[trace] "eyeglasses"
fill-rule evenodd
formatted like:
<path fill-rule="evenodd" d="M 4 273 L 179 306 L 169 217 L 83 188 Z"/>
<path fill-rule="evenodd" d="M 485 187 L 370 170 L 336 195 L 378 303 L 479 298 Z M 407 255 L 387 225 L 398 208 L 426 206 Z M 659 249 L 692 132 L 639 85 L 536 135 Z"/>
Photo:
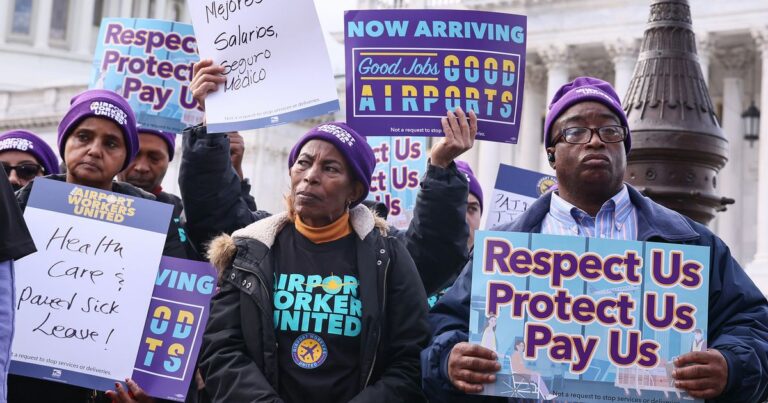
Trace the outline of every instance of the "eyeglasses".
<path fill-rule="evenodd" d="M 556 144 L 561 137 L 566 143 L 575 144 L 585 144 L 590 142 L 595 132 L 603 143 L 617 143 L 622 141 L 626 138 L 628 129 L 623 126 L 613 125 L 596 128 L 576 127 L 564 128 L 566 129 L 561 130 L 561 135 L 551 144 Z"/>
<path fill-rule="evenodd" d="M 15 170 L 18 177 L 23 180 L 31 180 L 37 176 L 42 169 L 40 165 L 31 163 L 14 166 L 4 163 L 2 163 L 4 169 L 7 176 L 10 176 L 11 172 Z"/>

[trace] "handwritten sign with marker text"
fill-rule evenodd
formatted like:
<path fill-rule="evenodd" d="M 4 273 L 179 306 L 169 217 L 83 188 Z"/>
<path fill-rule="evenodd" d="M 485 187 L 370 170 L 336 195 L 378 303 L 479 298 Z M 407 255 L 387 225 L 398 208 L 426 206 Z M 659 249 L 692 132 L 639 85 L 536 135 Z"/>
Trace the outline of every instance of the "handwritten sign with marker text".
<path fill-rule="evenodd" d="M 376 168 L 372 176 L 369 198 L 385 204 L 389 210 L 387 221 L 398 229 L 407 229 L 412 218 L 420 185 L 420 181 L 427 168 L 427 139 L 415 137 L 366 137 L 376 156 Z"/>
<path fill-rule="evenodd" d="M 39 177 L 34 184 L 24 215 L 38 251 L 16 262 L 16 318 L 10 371 L 16 374 L 67 383 L 102 390 L 114 388 L 114 381 L 131 377 L 142 330 L 136 323 L 144 323 L 172 213 L 171 205 Z"/>
<path fill-rule="evenodd" d="M 485 387 L 483 394 L 531 399 L 564 401 L 607 402 L 616 400 L 673 402 L 692 399 L 682 390 L 675 388 L 671 374 L 673 359 L 681 354 L 706 349 L 708 292 L 710 252 L 708 247 L 674 244 L 507 232 L 481 231 L 476 234 L 473 268 L 469 341 L 496 350 L 502 368 L 497 375 L 496 382 Z"/>
<path fill-rule="evenodd" d="M 345 12 L 347 122 L 365 135 L 410 136 L 438 136 L 442 134 L 440 119 L 448 111 L 460 106 L 465 112 L 474 111 L 478 118 L 477 140 L 517 143 L 522 106 L 526 39 L 526 16 L 489 12 L 453 10 L 366 10 Z"/>
<path fill-rule="evenodd" d="M 189 89 L 194 63 L 198 61 L 197 44 L 191 25 L 169 21 L 146 19 L 108 18 L 102 20 L 95 51 L 89 88 L 108 89 L 121 95 L 129 102 L 136 115 L 138 124 L 142 126 L 173 133 L 179 133 L 186 127 L 195 125 L 203 121 L 203 114 Z"/>
<path fill-rule="evenodd" d="M 188 0 L 188 6 L 193 22 L 201 56 L 223 66 L 226 82 L 206 98 L 206 122 L 209 132 L 235 131 L 276 125 L 334 112 L 340 108 L 330 61 L 315 8 L 312 0 L 279 0 L 210 1 Z"/>
<path fill-rule="evenodd" d="M 548 191 L 557 183 L 555 177 L 538 172 L 524 169 L 500 163 L 490 204 L 489 212 L 486 216 L 484 229 L 491 229 L 495 226 L 513 221 L 524 212 L 542 195 Z"/>

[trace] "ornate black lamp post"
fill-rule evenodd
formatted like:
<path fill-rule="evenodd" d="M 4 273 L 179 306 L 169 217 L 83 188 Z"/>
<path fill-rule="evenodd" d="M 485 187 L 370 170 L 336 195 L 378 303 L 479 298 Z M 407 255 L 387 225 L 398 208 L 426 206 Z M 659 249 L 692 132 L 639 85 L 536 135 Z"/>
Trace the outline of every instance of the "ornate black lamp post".
<path fill-rule="evenodd" d="M 687 0 L 652 0 L 650 15 L 632 80 L 624 104 L 632 134 L 632 150 L 629 156 L 625 179 L 654 200 L 699 222 L 707 225 L 717 212 L 725 209 L 725 205 L 733 203 L 733 199 L 719 196 L 717 188 L 717 174 L 727 161 L 727 142 L 717 121 L 698 59 L 689 6 Z"/>

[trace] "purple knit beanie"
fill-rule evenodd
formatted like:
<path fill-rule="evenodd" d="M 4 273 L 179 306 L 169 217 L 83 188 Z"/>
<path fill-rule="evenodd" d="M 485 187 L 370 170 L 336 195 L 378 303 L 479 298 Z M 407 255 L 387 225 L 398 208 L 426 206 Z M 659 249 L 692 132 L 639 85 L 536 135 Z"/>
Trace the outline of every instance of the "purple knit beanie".
<path fill-rule="evenodd" d="M 355 206 L 367 197 L 370 187 L 371 179 L 376 163 L 375 156 L 366 139 L 343 122 L 333 122 L 319 125 L 313 128 L 299 139 L 292 149 L 289 156 L 289 169 L 293 166 L 303 146 L 310 140 L 317 139 L 326 141 L 334 145 L 345 158 L 356 179 L 364 185 L 364 191 L 360 198 L 351 203 L 350 208 Z"/>
<path fill-rule="evenodd" d="M 61 121 L 58 128 L 58 144 L 60 155 L 64 159 L 64 154 L 66 139 L 77 126 L 85 119 L 91 117 L 97 117 L 111 120 L 122 130 L 126 146 L 127 154 L 122 170 L 126 168 L 136 156 L 139 147 L 136 121 L 134 113 L 126 100 L 116 93 L 108 90 L 96 89 L 90 89 L 72 97 L 70 108 Z"/>
<path fill-rule="evenodd" d="M 578 103 L 592 101 L 603 104 L 619 118 L 620 124 L 629 130 L 626 115 L 621 105 L 621 101 L 612 86 L 608 83 L 602 80 L 591 77 L 578 77 L 573 81 L 562 86 L 555 94 L 549 106 L 544 128 L 545 139 L 544 144 L 545 148 L 552 146 L 553 133 L 551 133 L 552 126 L 559 116 L 569 108 Z M 625 153 L 628 154 L 631 147 L 631 136 L 628 130 L 627 136 L 624 141 L 625 149 Z"/>
<path fill-rule="evenodd" d="M 466 175 L 469 185 L 469 192 L 475 196 L 478 200 L 480 204 L 481 212 L 483 208 L 483 194 L 482 189 L 471 168 L 467 162 L 463 161 L 455 160 L 458 170 Z"/>
<path fill-rule="evenodd" d="M 45 175 L 56 174 L 60 173 L 57 159 L 53 150 L 38 136 L 30 132 L 22 130 L 15 130 L 4 133 L 0 136 L 0 153 L 7 151 L 18 151 L 31 154 L 43 168 Z"/>
<path fill-rule="evenodd" d="M 168 149 L 169 161 L 172 161 L 174 156 L 176 134 L 149 128 L 147 127 L 138 127 L 138 134 L 149 134 L 154 135 L 158 137 L 163 140 L 166 144 Z"/>

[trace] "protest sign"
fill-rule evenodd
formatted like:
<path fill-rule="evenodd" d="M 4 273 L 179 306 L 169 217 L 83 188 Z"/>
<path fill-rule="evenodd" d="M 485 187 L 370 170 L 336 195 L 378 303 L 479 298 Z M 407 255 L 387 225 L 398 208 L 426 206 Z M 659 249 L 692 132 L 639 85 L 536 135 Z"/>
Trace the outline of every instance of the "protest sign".
<path fill-rule="evenodd" d="M 195 125 L 203 121 L 203 113 L 193 98 L 189 88 L 193 70 L 193 64 L 199 60 L 196 40 L 191 25 L 175 22 L 149 19 L 107 18 L 102 20 L 95 51 L 89 88 L 107 89 L 115 92 L 127 99 L 136 116 L 138 125 L 178 134 L 186 127 Z"/>
<path fill-rule="evenodd" d="M 169 400 L 184 401 L 190 382 L 194 380 L 196 362 L 209 312 L 210 300 L 216 288 L 216 270 L 208 263 L 168 257 L 164 256 L 161 261 L 141 340 L 141 344 L 136 358 L 133 378 L 149 395 Z"/>
<path fill-rule="evenodd" d="M 364 135 L 397 136 L 438 136 L 442 134 L 440 119 L 448 111 L 460 107 L 465 111 L 473 110 L 478 118 L 477 139 L 511 143 L 517 143 L 522 107 L 526 38 L 526 17 L 512 14 L 459 10 L 367 10 L 345 12 L 347 122 Z"/>
<path fill-rule="evenodd" d="M 420 188 L 420 179 L 426 171 L 427 163 L 427 144 L 425 138 L 409 137 L 367 137 L 368 142 L 372 148 L 376 157 L 376 168 L 372 176 L 369 199 L 384 203 L 389 211 L 387 221 L 396 228 L 406 229 L 409 225 L 412 218 L 418 192 Z"/>
<path fill-rule="evenodd" d="M 504 164 L 500 164 L 497 175 L 490 207 L 486 220 L 484 228 L 489 229 L 501 224 L 511 222 L 524 212 L 539 197 L 551 189 L 556 183 L 556 177 Z"/>
<path fill-rule="evenodd" d="M 477 233 L 473 269 L 469 341 L 496 351 L 501 367 L 493 384 L 486 385 L 482 394 L 544 400 L 596 402 L 674 402 L 692 399 L 687 393 L 675 387 L 671 374 L 675 357 L 688 352 L 706 350 L 710 248 L 699 246 L 538 234 L 482 231 Z"/>
<path fill-rule="evenodd" d="M 143 329 L 136 324 L 144 324 L 172 212 L 171 205 L 39 177 L 36 181 L 23 214 L 38 251 L 16 262 L 15 301 L 16 316 L 12 352 L 11 373 L 104 390 L 114 387 L 114 382 L 131 376 Z"/>
<path fill-rule="evenodd" d="M 197 38 L 201 56 L 223 66 L 226 82 L 206 98 L 206 123 L 210 133 L 258 128 L 281 124 L 329 113 L 340 110 L 333 72 L 316 11 L 312 0 L 266 0 L 216 1 L 188 0 L 188 5 Z"/>

